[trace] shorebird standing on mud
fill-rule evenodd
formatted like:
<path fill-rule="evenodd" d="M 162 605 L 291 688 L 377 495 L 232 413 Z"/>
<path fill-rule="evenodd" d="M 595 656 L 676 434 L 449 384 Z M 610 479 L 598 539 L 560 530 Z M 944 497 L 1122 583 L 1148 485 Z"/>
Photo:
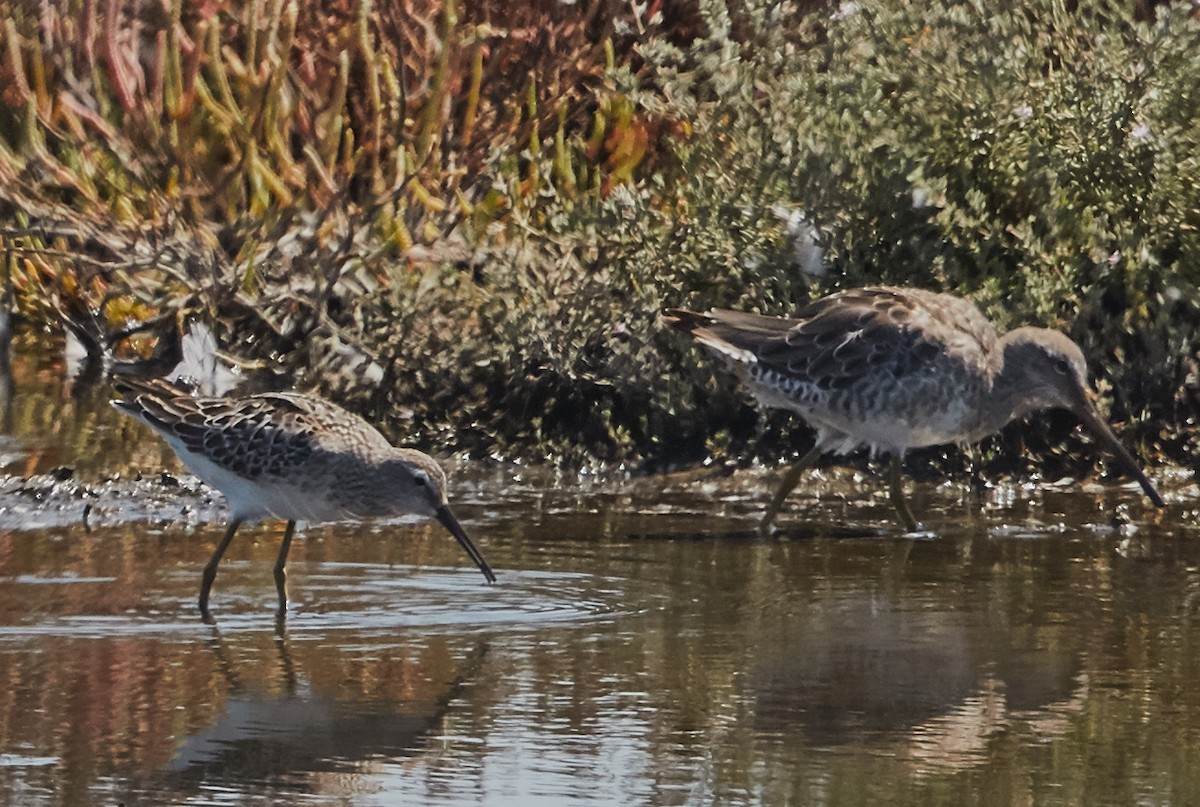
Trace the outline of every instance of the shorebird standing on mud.
<path fill-rule="evenodd" d="M 977 440 L 1034 411 L 1051 408 L 1069 409 L 1118 459 L 1157 507 L 1164 501 L 1131 454 L 1123 447 L 1099 414 L 1087 381 L 1087 367 L 1080 347 L 1059 331 L 1025 326 L 1000 335 L 974 304 L 958 297 L 910 288 L 885 287 L 848 290 L 814 301 L 790 319 L 716 309 L 703 313 L 667 308 L 663 319 L 723 359 L 764 406 L 793 410 L 817 431 L 815 446 L 787 471 L 759 526 L 765 533 L 802 473 L 825 452 L 846 453 L 865 445 L 875 454 L 890 454 L 889 484 L 891 500 L 906 530 L 919 529 L 905 501 L 900 477 L 904 452 L 912 448 Z"/>
<path fill-rule="evenodd" d="M 297 520 L 320 522 L 393 517 L 408 514 L 436 518 L 460 544 L 490 583 L 496 576 L 449 509 L 444 471 L 433 459 L 420 451 L 394 447 L 367 421 L 319 397 L 295 393 L 263 393 L 241 398 L 193 397 L 169 382 L 119 379 L 114 384 L 119 397 L 112 405 L 156 430 L 196 477 L 225 494 L 231 517 L 223 537 L 203 571 L 199 607 L 203 620 L 212 622 L 207 603 L 218 566 L 238 527 L 244 522 L 271 518 L 288 520 L 274 571 L 281 617 L 286 615 L 287 598 L 285 566 Z"/>

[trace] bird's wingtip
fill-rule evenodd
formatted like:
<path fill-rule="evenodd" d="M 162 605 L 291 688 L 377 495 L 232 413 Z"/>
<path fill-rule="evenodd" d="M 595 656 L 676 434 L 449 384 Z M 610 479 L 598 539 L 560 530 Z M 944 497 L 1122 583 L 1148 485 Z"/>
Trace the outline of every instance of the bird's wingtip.
<path fill-rule="evenodd" d="M 710 318 L 705 314 L 682 308 L 667 307 L 661 312 L 660 317 L 664 323 L 678 330 L 690 332 L 709 323 Z"/>

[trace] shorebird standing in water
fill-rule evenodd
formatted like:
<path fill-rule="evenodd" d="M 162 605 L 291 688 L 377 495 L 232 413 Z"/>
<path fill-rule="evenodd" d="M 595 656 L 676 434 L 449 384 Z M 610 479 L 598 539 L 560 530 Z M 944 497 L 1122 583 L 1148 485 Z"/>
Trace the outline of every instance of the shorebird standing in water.
<path fill-rule="evenodd" d="M 112 405 L 156 430 L 190 470 L 203 481 L 223 492 L 229 504 L 230 523 L 204 570 L 198 606 L 205 622 L 212 622 L 207 603 L 218 566 L 238 527 L 244 522 L 271 518 L 288 520 L 274 571 L 281 617 L 286 615 L 287 598 L 285 566 L 297 520 L 320 522 L 380 518 L 410 514 L 436 518 L 460 544 L 490 583 L 496 576 L 450 510 L 446 495 L 446 476 L 439 464 L 421 451 L 394 447 L 367 421 L 319 397 L 295 393 L 263 393 L 241 398 L 193 397 L 167 381 L 119 379 L 114 384 L 119 397 Z"/>
<path fill-rule="evenodd" d="M 663 319 L 723 359 L 764 406 L 795 411 L 817 430 L 815 446 L 787 471 L 759 526 L 765 533 L 802 473 L 825 452 L 846 453 L 865 445 L 875 454 L 890 454 L 889 485 L 891 500 L 907 531 L 919 529 L 905 501 L 900 477 L 903 455 L 908 449 L 957 442 L 973 442 L 1034 411 L 1051 408 L 1069 409 L 1117 457 L 1157 507 L 1164 502 L 1130 453 L 1121 444 L 1099 414 L 1087 381 L 1087 367 L 1080 347 L 1059 331 L 1025 326 L 1000 335 L 974 304 L 958 297 L 910 288 L 885 287 L 848 290 L 814 301 L 790 319 L 715 309 L 705 313 L 667 308 Z"/>

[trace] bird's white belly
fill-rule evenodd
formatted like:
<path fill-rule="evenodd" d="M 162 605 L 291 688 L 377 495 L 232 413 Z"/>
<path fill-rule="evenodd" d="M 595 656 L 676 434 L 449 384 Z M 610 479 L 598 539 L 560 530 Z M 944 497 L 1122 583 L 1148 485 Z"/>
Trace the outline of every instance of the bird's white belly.
<path fill-rule="evenodd" d="M 963 440 L 963 418 L 966 413 L 954 408 L 912 420 L 896 415 L 877 414 L 861 419 L 826 409 L 807 408 L 794 404 L 788 408 L 797 412 L 819 430 L 821 446 L 824 450 L 847 454 L 864 445 L 870 447 L 873 452 L 902 453 L 912 448 L 949 444 Z"/>
<path fill-rule="evenodd" d="M 192 452 L 176 441 L 167 441 L 188 468 L 206 484 L 219 490 L 225 495 L 232 517 L 244 521 L 251 521 L 272 518 L 317 522 L 335 520 L 343 517 L 322 492 L 294 484 L 281 484 L 268 477 L 251 480 L 237 474 L 199 454 Z"/>
<path fill-rule="evenodd" d="M 875 419 L 870 421 L 860 422 L 844 422 L 838 430 L 852 435 L 859 445 L 865 444 L 882 451 L 905 451 L 911 448 L 939 445 L 954 442 L 959 439 L 957 429 L 943 426 L 937 422 L 914 424 L 898 419 Z"/>

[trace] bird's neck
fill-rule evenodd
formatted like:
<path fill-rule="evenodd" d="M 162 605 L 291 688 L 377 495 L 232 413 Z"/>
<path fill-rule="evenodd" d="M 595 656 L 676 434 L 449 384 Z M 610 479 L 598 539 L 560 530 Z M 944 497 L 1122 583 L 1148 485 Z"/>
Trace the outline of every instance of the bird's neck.
<path fill-rule="evenodd" d="M 1038 385 L 1029 369 L 1039 360 L 1038 352 L 1032 343 L 1033 329 L 1020 328 L 1005 334 L 996 344 L 996 354 L 1000 363 L 994 368 L 992 388 L 979 410 L 979 422 L 975 433 L 981 436 L 997 432 L 1010 422 L 1036 410 L 1047 408 L 1050 404 L 1037 395 Z"/>

